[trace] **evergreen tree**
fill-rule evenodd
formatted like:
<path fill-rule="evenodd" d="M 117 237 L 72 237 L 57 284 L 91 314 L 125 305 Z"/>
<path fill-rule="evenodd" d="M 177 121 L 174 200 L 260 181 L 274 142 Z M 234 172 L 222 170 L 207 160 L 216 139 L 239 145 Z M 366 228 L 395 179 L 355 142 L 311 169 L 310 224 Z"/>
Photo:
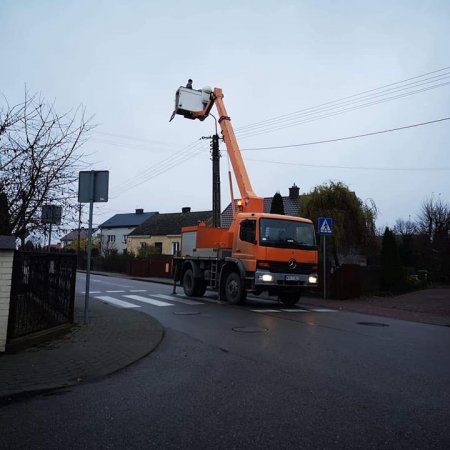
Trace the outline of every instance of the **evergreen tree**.
<path fill-rule="evenodd" d="M 404 275 L 400 257 L 394 233 L 386 226 L 382 241 L 381 258 L 382 284 L 383 288 L 395 292 L 401 291 L 404 286 Z"/>
<path fill-rule="evenodd" d="M 279 192 L 277 192 L 273 197 L 271 205 L 270 213 L 273 214 L 278 214 L 285 215 L 283 202 L 283 198 Z"/>
<path fill-rule="evenodd" d="M 0 185 L 0 235 L 11 235 L 11 230 L 10 217 L 7 197 Z"/>

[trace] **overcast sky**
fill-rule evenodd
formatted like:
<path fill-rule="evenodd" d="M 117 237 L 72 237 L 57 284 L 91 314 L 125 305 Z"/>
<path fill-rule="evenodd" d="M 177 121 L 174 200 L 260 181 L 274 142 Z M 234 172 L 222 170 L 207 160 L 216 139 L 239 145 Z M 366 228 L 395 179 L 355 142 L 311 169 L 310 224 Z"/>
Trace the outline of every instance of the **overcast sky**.
<path fill-rule="evenodd" d="M 176 89 L 192 77 L 195 87 L 221 87 L 225 95 L 225 103 L 242 149 L 305 143 L 363 134 L 450 117 L 450 69 L 440 70 L 450 66 L 450 1 L 439 1 L 242 1 L 127 1 L 0 0 L 0 41 L 2 45 L 0 92 L 13 104 L 22 101 L 24 86 L 54 102 L 60 112 L 83 104 L 98 126 L 84 149 L 90 163 L 83 169 L 110 170 L 110 202 L 94 206 L 94 224 L 98 224 L 117 213 L 133 212 L 138 207 L 146 211 L 175 212 L 188 205 L 194 210 L 211 210 L 211 166 L 208 143 L 199 144 L 199 138 L 214 132 L 214 119 L 193 122 L 178 116 L 169 124 Z M 373 199 L 379 210 L 378 226 L 393 225 L 397 218 L 415 218 L 423 201 L 434 195 L 450 202 L 450 120 L 368 137 L 307 146 L 242 152 L 254 190 L 259 196 L 288 195 L 288 188 L 295 182 L 303 193 L 329 180 L 345 182 L 362 200 Z M 222 170 L 222 207 L 230 202 L 226 152 L 223 147 Z M 435 71 L 440 71 L 412 80 L 316 109 L 303 110 Z M 275 118 L 292 113 L 288 122 Z M 266 120 L 259 128 L 248 126 Z"/>

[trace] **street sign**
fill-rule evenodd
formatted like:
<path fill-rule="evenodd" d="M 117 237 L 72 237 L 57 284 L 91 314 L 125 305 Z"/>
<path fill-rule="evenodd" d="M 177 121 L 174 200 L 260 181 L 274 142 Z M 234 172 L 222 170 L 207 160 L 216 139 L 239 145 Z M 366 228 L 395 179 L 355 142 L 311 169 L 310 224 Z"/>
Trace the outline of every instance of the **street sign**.
<path fill-rule="evenodd" d="M 79 171 L 79 182 L 78 199 L 79 203 L 89 203 L 89 217 L 87 255 L 86 283 L 85 294 L 84 324 L 86 324 L 88 320 L 89 301 L 90 281 L 92 238 L 93 202 L 108 202 L 109 171 L 93 171 Z"/>
<path fill-rule="evenodd" d="M 109 171 L 79 171 L 79 179 L 78 202 L 82 203 L 99 202 L 108 202 Z"/>
<path fill-rule="evenodd" d="M 318 218 L 318 225 L 319 233 L 322 235 L 333 235 L 333 219 L 331 218 L 326 218 L 320 217 L 322 218 Z"/>
<path fill-rule="evenodd" d="M 42 206 L 41 218 L 41 222 L 44 224 L 54 224 L 59 225 L 61 222 L 62 211 L 62 207 L 60 206 L 49 204 L 47 204 Z"/>

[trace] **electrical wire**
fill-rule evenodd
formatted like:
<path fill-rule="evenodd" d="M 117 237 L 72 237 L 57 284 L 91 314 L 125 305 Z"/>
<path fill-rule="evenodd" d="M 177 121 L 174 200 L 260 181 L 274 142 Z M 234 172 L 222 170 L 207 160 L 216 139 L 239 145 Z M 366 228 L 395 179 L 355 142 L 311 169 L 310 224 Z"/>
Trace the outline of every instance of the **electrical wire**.
<path fill-rule="evenodd" d="M 408 167 L 399 167 L 395 168 L 391 167 L 375 167 L 353 166 L 327 165 L 323 165 L 307 164 L 290 162 L 276 161 L 253 159 L 249 158 L 248 161 L 259 162 L 273 164 L 308 167 L 313 168 L 342 169 L 351 170 L 363 170 L 386 171 L 412 171 L 416 172 L 427 171 L 450 171 L 450 167 L 424 167 L 420 168 Z"/>
<path fill-rule="evenodd" d="M 115 188 L 122 193 L 138 186 L 170 170 L 176 166 L 196 156 L 205 150 L 205 143 L 201 141 L 197 141 L 187 152 L 186 148 L 163 161 L 150 167 L 150 168 L 122 184 Z"/>
<path fill-rule="evenodd" d="M 252 131 L 245 134 L 239 134 L 239 137 L 242 139 L 280 130 L 301 124 L 308 123 L 325 118 L 331 117 L 348 112 L 353 111 L 383 103 L 423 92 L 450 84 L 450 81 L 448 82 L 420 89 L 407 93 L 365 103 L 347 108 L 332 110 L 325 114 L 317 115 L 314 117 L 288 122 L 270 127 L 266 127 L 265 129 Z"/>
<path fill-rule="evenodd" d="M 252 151 L 267 150 L 288 148 L 314 145 L 335 142 L 365 137 L 387 133 L 407 129 L 427 125 L 437 123 L 448 120 L 450 120 L 450 116 L 445 118 L 437 119 L 432 121 L 424 122 L 405 126 L 384 130 L 372 132 L 356 135 L 338 138 L 326 140 L 316 141 L 304 143 L 279 146 L 262 147 L 252 148 L 244 148 L 240 151 Z"/>
<path fill-rule="evenodd" d="M 450 71 L 426 78 L 427 76 L 448 70 L 450 66 L 441 69 L 369 90 L 356 94 L 308 108 L 238 128 L 236 134 L 243 139 L 322 119 L 401 98 L 423 92 L 450 84 L 450 82 L 434 84 L 450 77 Z M 180 164 L 200 154 L 204 149 L 199 141 L 195 141 L 164 160 L 145 169 L 132 178 L 117 186 L 117 189 L 123 192 L 138 186 L 170 170 Z M 148 141 L 143 139 L 122 135 L 115 135 L 111 133 L 102 133 L 104 134 L 129 139 Z M 384 132 L 397 131 L 395 129 L 366 134 L 380 134 Z M 312 145 L 313 143 L 295 144 L 295 146 Z M 358 136 L 337 139 L 341 140 L 362 137 Z M 393 95 L 406 90 L 407 92 L 397 95 Z M 406 83 L 412 80 L 418 80 L 411 83 Z M 415 89 L 421 86 L 426 86 L 420 89 Z M 323 143 L 327 142 L 318 141 L 315 143 Z"/>
<path fill-rule="evenodd" d="M 269 124 L 273 122 L 301 114 L 333 105 L 340 104 L 347 100 L 363 96 L 365 94 L 381 91 L 385 88 L 405 83 L 412 80 L 422 78 L 432 74 L 449 70 L 450 66 L 403 80 L 385 85 L 372 89 L 338 99 L 330 101 L 311 107 L 306 108 L 286 114 L 278 116 L 244 126 L 236 128 L 236 132 L 238 132 L 252 128 L 261 124 Z M 438 77 L 447 76 L 449 72 L 442 74 L 436 76 Z M 422 82 L 426 80 L 419 80 L 416 82 Z M 400 86 L 394 89 L 400 88 Z M 430 79 L 436 77 L 431 77 Z"/>

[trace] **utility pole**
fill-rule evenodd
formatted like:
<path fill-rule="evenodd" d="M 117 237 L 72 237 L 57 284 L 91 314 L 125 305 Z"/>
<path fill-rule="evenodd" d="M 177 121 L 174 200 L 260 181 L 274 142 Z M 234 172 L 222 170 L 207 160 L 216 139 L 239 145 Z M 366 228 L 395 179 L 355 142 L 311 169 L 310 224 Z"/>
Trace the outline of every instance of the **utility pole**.
<path fill-rule="evenodd" d="M 202 137 L 202 139 L 211 139 L 211 149 L 212 171 L 212 198 L 213 220 L 213 227 L 221 227 L 221 220 L 220 216 L 221 212 L 221 206 L 220 173 L 220 162 L 219 135 L 217 133 L 211 136 Z"/>
<path fill-rule="evenodd" d="M 212 136 L 211 146 L 212 164 L 212 176 L 213 196 L 212 200 L 213 210 L 213 227 L 221 227 L 221 222 L 220 218 L 221 210 L 220 187 L 220 161 L 219 140 L 219 136 L 216 134 Z"/>

